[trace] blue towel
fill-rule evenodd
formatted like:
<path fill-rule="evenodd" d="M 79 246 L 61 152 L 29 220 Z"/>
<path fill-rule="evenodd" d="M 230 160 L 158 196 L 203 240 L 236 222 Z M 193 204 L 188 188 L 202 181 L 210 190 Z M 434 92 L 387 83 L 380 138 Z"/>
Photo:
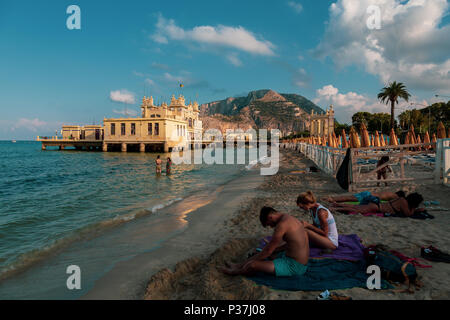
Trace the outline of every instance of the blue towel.
<path fill-rule="evenodd" d="M 355 262 L 332 259 L 309 259 L 307 272 L 303 275 L 299 276 L 285 277 L 276 277 L 272 275 L 261 273 L 248 278 L 254 281 L 258 284 L 281 290 L 302 291 L 316 291 L 346 289 L 356 287 L 367 288 L 366 282 L 370 275 L 366 273 L 366 262 L 362 260 Z M 382 280 L 381 285 L 381 289 L 393 288 L 388 282 Z"/>

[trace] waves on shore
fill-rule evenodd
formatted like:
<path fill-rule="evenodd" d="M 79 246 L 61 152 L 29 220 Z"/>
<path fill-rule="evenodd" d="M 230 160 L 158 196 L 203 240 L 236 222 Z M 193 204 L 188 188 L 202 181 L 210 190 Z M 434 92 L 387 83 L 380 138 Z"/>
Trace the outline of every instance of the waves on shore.
<path fill-rule="evenodd" d="M 69 235 L 58 240 L 52 244 L 40 249 L 36 249 L 21 255 L 17 260 L 8 266 L 0 270 L 0 281 L 24 271 L 33 265 L 43 260 L 67 247 L 71 244 L 77 241 L 81 241 L 90 239 L 99 235 L 105 231 L 112 228 L 131 221 L 141 217 L 156 213 L 160 210 L 169 206 L 175 203 L 183 200 L 183 198 L 176 198 L 153 206 L 147 209 L 139 210 L 135 212 L 119 216 L 89 225 L 76 230 Z"/>

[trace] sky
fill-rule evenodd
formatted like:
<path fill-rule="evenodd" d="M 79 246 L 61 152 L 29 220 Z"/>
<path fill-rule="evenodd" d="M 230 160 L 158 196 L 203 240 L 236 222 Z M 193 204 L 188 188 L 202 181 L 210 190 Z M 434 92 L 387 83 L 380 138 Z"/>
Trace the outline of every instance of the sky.
<path fill-rule="evenodd" d="M 187 101 L 209 102 L 247 94 L 250 90 L 271 89 L 281 93 L 295 93 L 305 96 L 324 109 L 333 104 L 338 122 L 350 123 L 352 114 L 359 111 L 390 112 L 390 107 L 379 103 L 376 97 L 381 88 L 393 80 L 405 83 L 412 96 L 409 103 L 400 102 L 398 113 L 407 109 L 421 108 L 430 103 L 447 100 L 450 95 L 450 49 L 449 2 L 445 0 L 377 0 L 263 1 L 259 0 L 199 1 L 162 1 L 44 0 L 40 1 L 0 0 L 0 140 L 18 139 L 36 139 L 36 135 L 52 135 L 64 124 L 100 124 L 104 118 L 137 115 L 142 96 L 153 96 L 156 102 L 169 101 L 172 94 L 183 94 Z M 67 8 L 74 4 L 80 9 L 79 20 L 74 19 L 74 11 Z M 79 21 L 79 28 L 70 28 Z"/>

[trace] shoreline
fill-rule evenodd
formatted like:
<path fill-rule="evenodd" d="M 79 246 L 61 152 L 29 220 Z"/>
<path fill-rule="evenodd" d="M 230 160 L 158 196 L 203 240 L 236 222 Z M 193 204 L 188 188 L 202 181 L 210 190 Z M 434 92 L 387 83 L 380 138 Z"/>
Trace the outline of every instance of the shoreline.
<path fill-rule="evenodd" d="M 144 299 L 209 299 L 279 299 L 283 300 L 300 299 L 314 300 L 320 292 L 274 290 L 264 286 L 260 286 L 242 276 L 226 276 L 216 269 L 226 261 L 239 262 L 246 258 L 248 252 L 252 250 L 260 238 L 271 234 L 271 230 L 265 229 L 260 225 L 258 217 L 260 208 L 264 205 L 270 205 L 279 211 L 293 215 L 302 220 L 311 221 L 309 216 L 297 208 L 295 204 L 296 197 L 300 192 L 312 190 L 320 200 L 327 196 L 347 193 L 338 186 L 335 179 L 322 172 L 303 174 L 293 174 L 292 171 L 303 170 L 315 164 L 297 152 L 283 149 L 279 173 L 269 177 L 256 189 L 255 195 L 249 200 L 239 204 L 234 212 L 226 215 L 231 218 L 217 228 L 216 239 L 220 238 L 213 251 L 212 246 L 198 254 L 185 254 L 186 258 L 172 259 L 170 264 L 161 263 L 160 271 L 149 275 Z M 426 221 L 402 218 L 365 217 L 361 215 L 346 215 L 338 213 L 334 214 L 340 234 L 357 234 L 362 240 L 364 245 L 384 244 L 393 250 L 397 250 L 410 257 L 420 257 L 420 246 L 432 245 L 446 252 L 450 246 L 449 232 L 450 217 L 446 211 L 431 211 L 436 219 Z M 427 269 L 416 268 L 424 287 L 412 294 L 396 293 L 391 290 L 372 291 L 364 288 L 356 288 L 341 290 L 332 290 L 351 297 L 355 300 L 401 300 L 450 299 L 450 265 L 443 263 L 438 263 L 422 260 L 433 268 Z M 441 207 L 450 208 L 449 190 L 440 185 L 408 185 L 404 190 L 409 192 L 416 191 L 422 194 L 426 200 L 438 200 Z"/>
<path fill-rule="evenodd" d="M 142 299 L 150 276 L 166 266 L 174 267 L 180 260 L 187 259 L 191 256 L 208 255 L 219 246 L 224 245 L 224 239 L 218 236 L 217 228 L 222 226 L 224 222 L 232 216 L 235 211 L 245 200 L 253 197 L 256 188 L 265 181 L 265 177 L 260 175 L 258 169 L 252 169 L 245 174 L 226 183 L 214 191 L 208 194 L 208 199 L 195 208 L 194 203 L 198 202 L 198 196 L 196 195 L 176 203 L 166 209 L 164 213 L 182 213 L 179 218 L 185 221 L 187 225 L 183 230 L 160 244 L 157 248 L 146 253 L 140 254 L 128 260 L 119 262 L 108 272 L 96 281 L 92 289 L 79 299 Z"/>

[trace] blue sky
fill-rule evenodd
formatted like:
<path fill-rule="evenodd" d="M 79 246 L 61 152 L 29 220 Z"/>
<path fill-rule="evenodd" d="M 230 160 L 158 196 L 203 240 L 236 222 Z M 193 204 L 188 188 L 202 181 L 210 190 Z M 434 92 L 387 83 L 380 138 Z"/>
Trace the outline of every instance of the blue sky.
<path fill-rule="evenodd" d="M 197 100 L 202 103 L 242 94 L 252 90 L 269 88 L 282 93 L 299 93 L 324 108 L 333 103 L 339 121 L 348 122 L 355 111 L 388 111 L 388 107 L 376 102 L 376 94 L 389 80 L 403 81 L 413 94 L 412 101 L 422 104 L 436 101 L 435 94 L 450 95 L 450 33 L 447 0 L 418 0 L 252 1 L 60 1 L 10 1 L 0 0 L 0 12 L 0 139 L 33 139 L 38 135 L 50 135 L 63 124 L 82 124 L 101 123 L 103 117 L 118 117 L 125 110 L 130 113 L 139 111 L 139 103 L 143 95 L 152 95 L 157 100 L 168 100 L 171 94 L 180 92 L 179 83 L 184 83 L 183 93 L 188 100 Z M 66 8 L 74 3 L 81 8 L 81 30 L 68 30 Z M 367 7 L 374 4 L 379 6 L 381 14 L 381 29 L 369 30 L 366 23 L 368 18 Z M 399 110 L 409 107 L 404 103 Z"/>

